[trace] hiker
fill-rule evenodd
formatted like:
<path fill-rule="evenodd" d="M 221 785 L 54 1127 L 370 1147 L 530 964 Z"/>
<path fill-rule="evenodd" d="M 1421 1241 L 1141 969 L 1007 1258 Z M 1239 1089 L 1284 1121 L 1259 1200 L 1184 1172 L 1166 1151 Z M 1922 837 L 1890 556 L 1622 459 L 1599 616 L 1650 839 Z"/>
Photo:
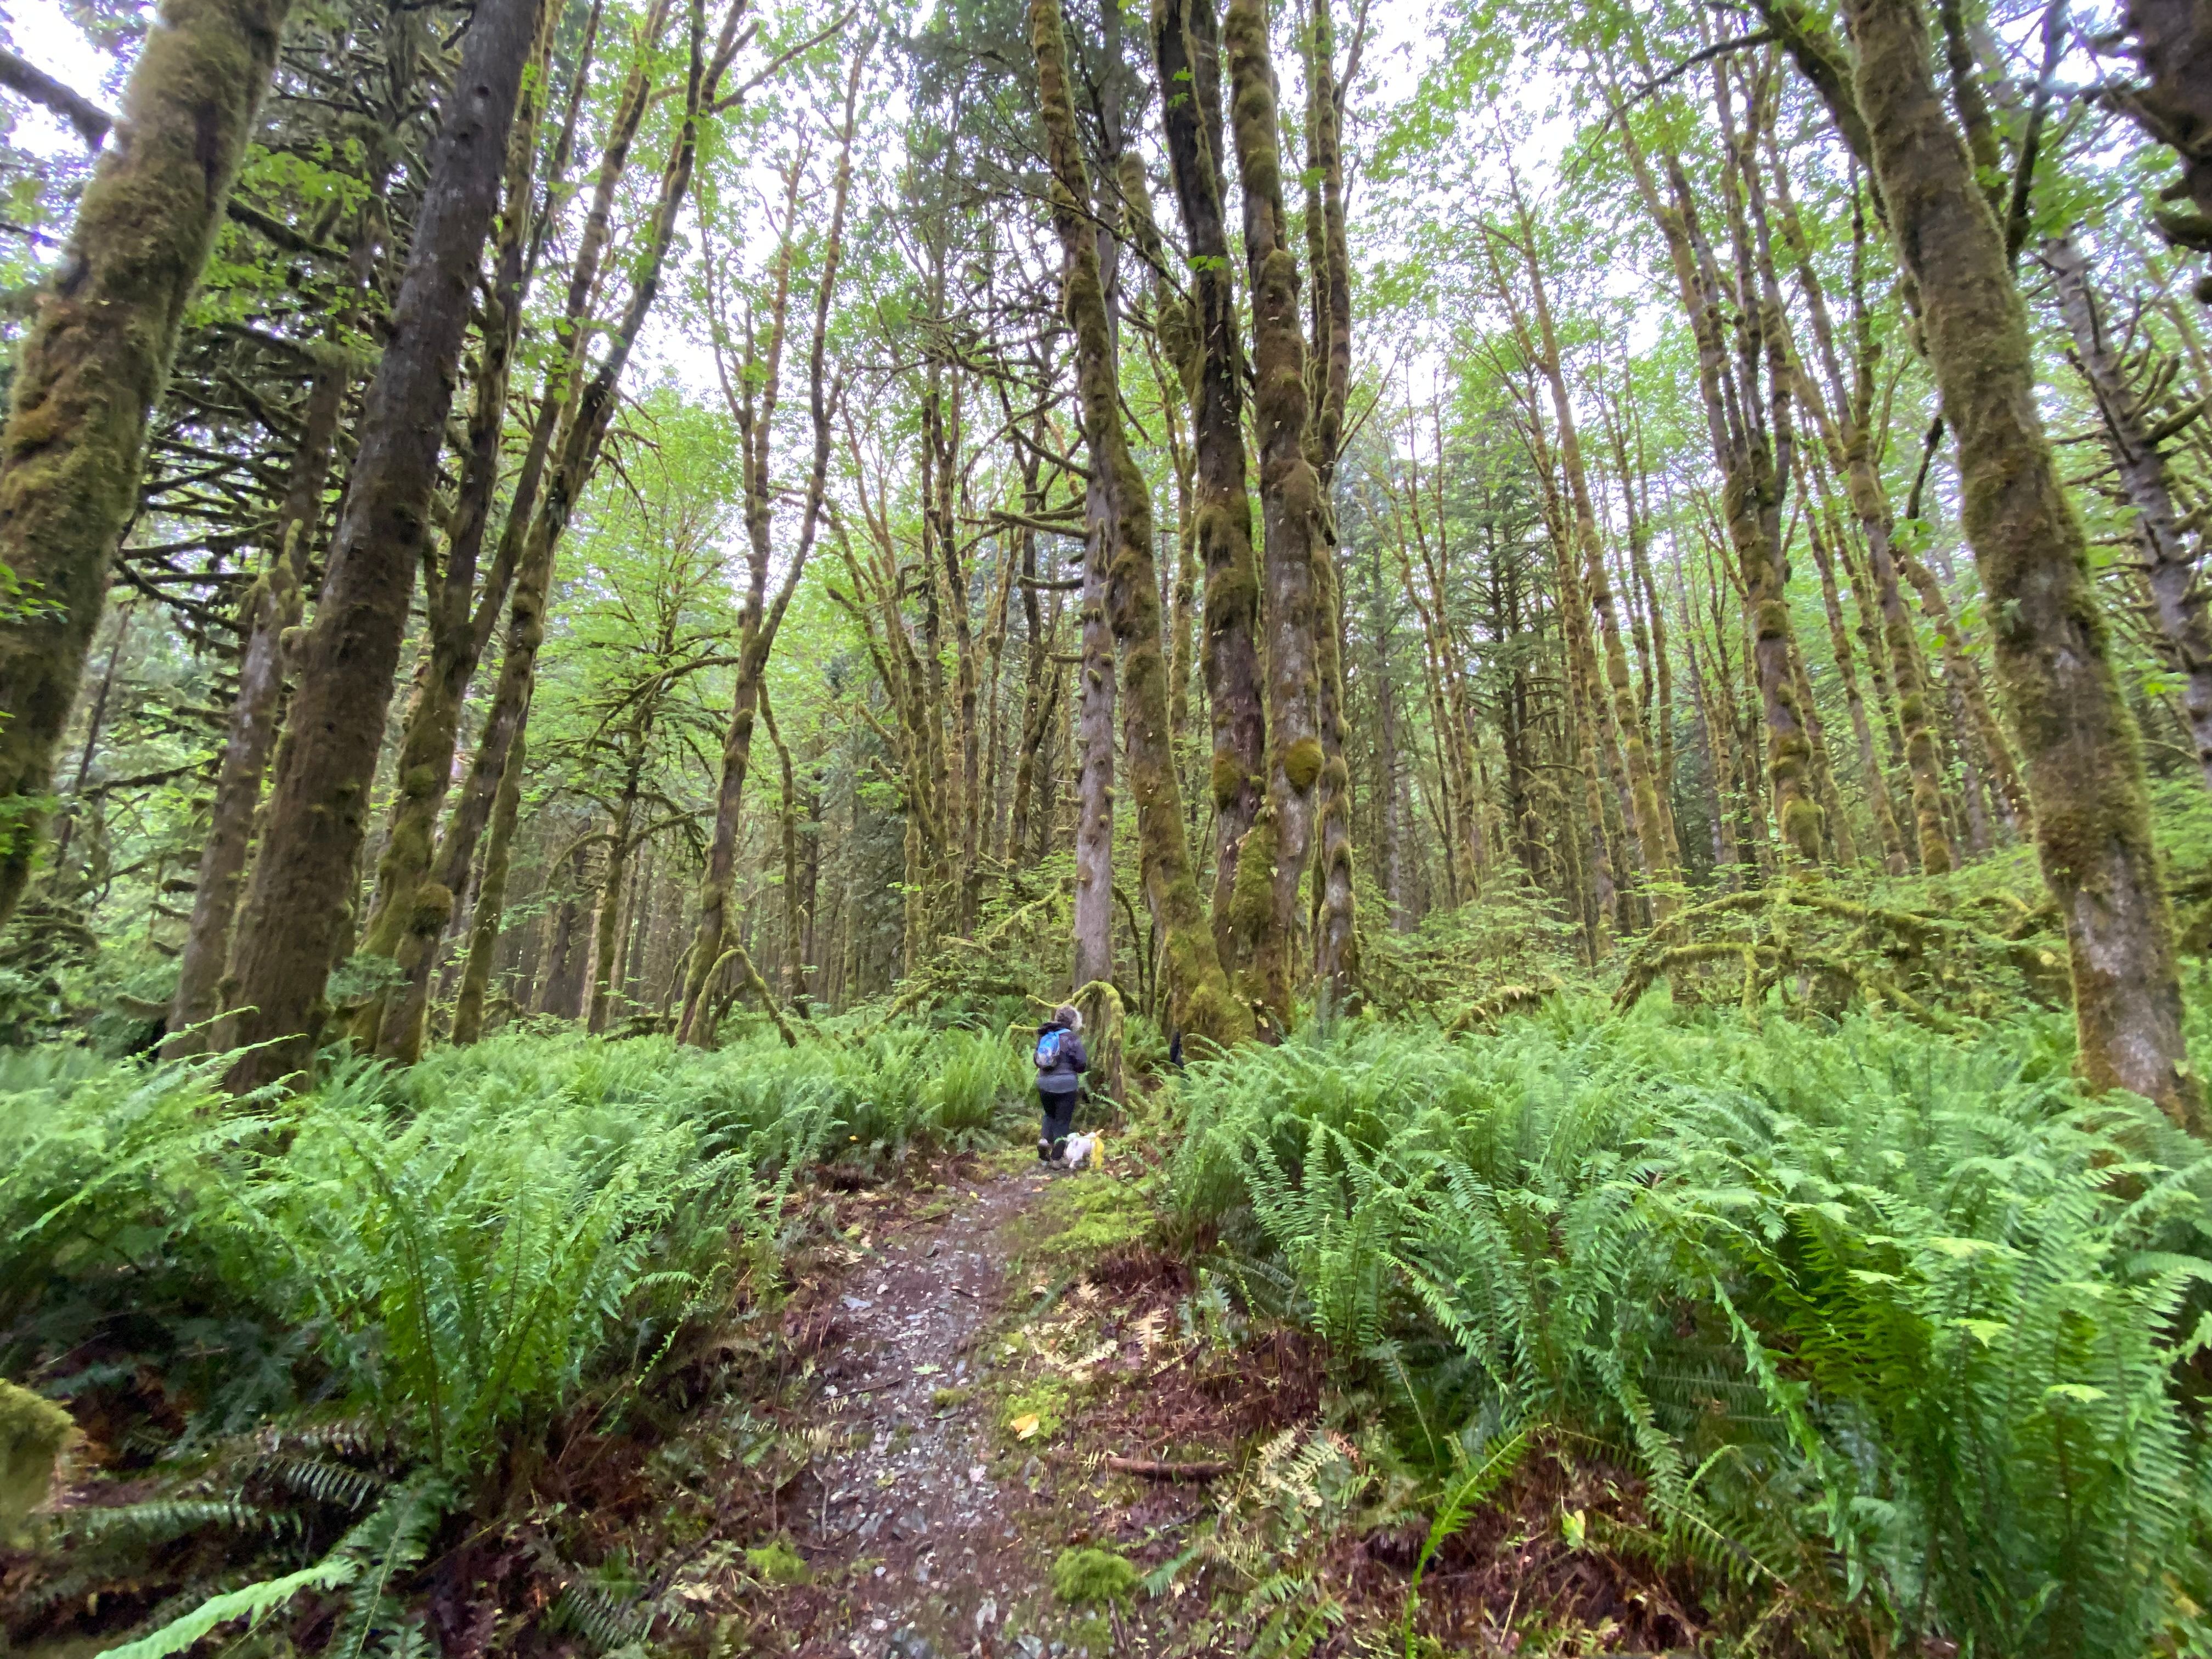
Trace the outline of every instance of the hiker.
<path fill-rule="evenodd" d="M 1033 1057 L 1037 1071 L 1037 1085 L 1042 1112 L 1042 1126 L 1037 1149 L 1040 1162 L 1055 1162 L 1062 1157 L 1071 1128 L 1082 1074 L 1089 1069 L 1088 1055 L 1079 1035 L 1083 1020 L 1078 1008 L 1063 1004 L 1039 1030 Z"/>

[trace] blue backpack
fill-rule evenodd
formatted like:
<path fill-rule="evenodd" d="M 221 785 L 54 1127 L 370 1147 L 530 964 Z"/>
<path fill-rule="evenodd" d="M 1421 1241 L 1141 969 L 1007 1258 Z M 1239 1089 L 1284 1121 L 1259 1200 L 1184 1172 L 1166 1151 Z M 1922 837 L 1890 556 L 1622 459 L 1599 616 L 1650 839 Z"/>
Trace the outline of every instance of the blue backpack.
<path fill-rule="evenodd" d="M 1036 1044 L 1033 1058 L 1035 1067 L 1041 1072 L 1048 1069 L 1058 1063 L 1061 1039 L 1068 1034 L 1064 1028 L 1056 1028 L 1041 1034 Z"/>

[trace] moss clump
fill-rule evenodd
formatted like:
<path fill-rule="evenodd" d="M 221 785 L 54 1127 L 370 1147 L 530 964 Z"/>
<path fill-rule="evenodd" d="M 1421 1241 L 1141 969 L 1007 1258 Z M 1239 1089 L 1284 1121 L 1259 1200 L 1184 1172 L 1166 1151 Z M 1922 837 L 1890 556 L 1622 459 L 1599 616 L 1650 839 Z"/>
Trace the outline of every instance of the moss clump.
<path fill-rule="evenodd" d="M 16 1540 L 32 1512 L 46 1498 L 60 1455 L 75 1432 L 74 1421 L 65 1410 L 40 1396 L 9 1382 L 0 1381 L 0 1545 Z"/>
<path fill-rule="evenodd" d="M 1224 748 L 1215 750 L 1212 763 L 1212 786 L 1213 799 L 1217 809 L 1225 809 L 1237 802 L 1246 787 L 1250 775 L 1242 758 L 1232 750 Z"/>
<path fill-rule="evenodd" d="M 1068 1605 L 1084 1607 L 1109 1606 L 1125 1603 L 1133 1599 L 1139 1576 L 1135 1565 L 1125 1558 L 1095 1546 L 1065 1549 L 1054 1561 L 1051 1576 L 1054 1596 Z"/>
<path fill-rule="evenodd" d="M 765 1583 L 784 1587 L 805 1585 L 814 1581 L 811 1569 L 787 1538 L 778 1537 L 763 1546 L 746 1548 L 744 1554 L 749 1571 Z"/>
<path fill-rule="evenodd" d="M 951 1410 L 963 1405 L 970 1398 L 971 1390 L 965 1387 L 947 1387 L 934 1389 L 932 1398 L 933 1408 L 939 1410 Z"/>
<path fill-rule="evenodd" d="M 1150 1238 L 1156 1223 L 1152 1206 L 1134 1185 L 1121 1181 L 1077 1180 L 1060 1182 L 1049 1188 L 1037 1212 L 1040 1231 L 1037 1242 L 1023 1252 L 1030 1260 L 1058 1265 L 1080 1266 L 1113 1251 Z"/>
<path fill-rule="evenodd" d="M 1074 1402 L 1074 1386 L 1060 1376 L 1045 1376 L 1006 1396 L 999 1416 L 1001 1428 L 1016 1440 L 1049 1438 L 1065 1424 Z"/>
<path fill-rule="evenodd" d="M 1322 746 L 1315 738 L 1304 737 L 1293 743 L 1284 754 L 1282 763 L 1285 776 L 1294 789 L 1304 792 L 1312 788 L 1321 772 L 1324 759 Z"/>

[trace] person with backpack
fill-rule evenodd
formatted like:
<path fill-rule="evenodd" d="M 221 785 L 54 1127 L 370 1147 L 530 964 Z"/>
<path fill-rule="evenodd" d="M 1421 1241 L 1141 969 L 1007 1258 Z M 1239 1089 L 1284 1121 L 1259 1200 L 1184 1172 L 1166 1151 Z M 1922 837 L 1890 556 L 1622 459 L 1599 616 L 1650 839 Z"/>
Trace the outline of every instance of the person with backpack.
<path fill-rule="evenodd" d="M 1079 1035 L 1082 1024 L 1081 1012 L 1073 1006 L 1061 1006 L 1039 1030 L 1033 1056 L 1042 1114 L 1042 1127 L 1038 1145 L 1038 1160 L 1050 1163 L 1062 1158 L 1083 1075 L 1089 1068 L 1088 1055 Z"/>

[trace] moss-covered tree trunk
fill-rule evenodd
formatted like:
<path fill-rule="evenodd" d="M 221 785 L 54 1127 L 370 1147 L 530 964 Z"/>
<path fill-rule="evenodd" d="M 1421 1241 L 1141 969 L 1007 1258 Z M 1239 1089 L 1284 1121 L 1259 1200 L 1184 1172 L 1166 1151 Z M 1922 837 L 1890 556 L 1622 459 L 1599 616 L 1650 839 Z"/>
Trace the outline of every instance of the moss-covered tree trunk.
<path fill-rule="evenodd" d="M 505 892 L 511 869 L 513 841 L 519 817 L 526 737 L 519 732 L 508 749 L 505 770 L 499 781 L 471 923 L 469 950 L 455 1000 L 452 1040 L 456 1046 L 469 1046 L 482 1036 L 487 995 L 501 928 Z"/>
<path fill-rule="evenodd" d="M 1225 1045 L 1250 1036 L 1250 1018 L 1234 997 L 1219 962 L 1191 866 L 1170 737 L 1151 489 L 1130 450 L 1121 418 L 1118 369 L 1090 192 L 1068 82 L 1066 47 L 1058 0 L 1031 0 L 1030 22 L 1053 186 L 1052 209 L 1064 258 L 1065 310 L 1075 341 L 1079 393 L 1094 493 L 1103 485 L 1104 511 L 1095 520 L 1093 562 L 1103 562 L 1103 605 L 1121 651 L 1126 696 L 1124 730 L 1131 788 L 1137 811 L 1143 885 L 1160 939 L 1169 1022 L 1186 1036 Z"/>
<path fill-rule="evenodd" d="M 1240 975 L 1248 965 L 1250 943 L 1231 922 L 1241 849 L 1265 799 L 1266 721 L 1258 647 L 1259 591 L 1243 432 L 1237 307 L 1227 237 L 1218 33 L 1214 0 L 1155 0 L 1152 23 L 1164 96 L 1162 118 L 1172 179 L 1190 259 L 1189 276 L 1200 357 L 1193 405 L 1196 537 L 1204 575 L 1202 662 L 1212 736 L 1211 786 L 1215 813 L 1215 872 L 1211 917 L 1218 952 L 1225 971 Z M 1254 919 L 1267 926 L 1272 911 Z"/>
<path fill-rule="evenodd" d="M 325 982 L 346 920 L 368 809 L 368 796 L 428 521 L 438 456 L 483 246 L 497 205 L 508 133 L 538 21 L 539 0 L 485 0 L 474 18 L 444 118 L 381 363 L 364 408 L 356 460 L 277 764 L 264 849 L 257 863 L 238 948 L 239 1040 L 256 1046 L 233 1071 L 236 1087 L 254 1087 L 307 1069 L 323 1021 Z"/>
<path fill-rule="evenodd" d="M 2010 274 L 2003 237 L 1933 84 L 1927 23 L 1917 0 L 1848 0 L 1856 53 L 1855 88 L 1897 246 L 1918 289 L 1926 346 L 1948 419 L 1958 434 L 1963 520 L 1995 623 L 1995 661 L 2019 741 L 2034 809 L 2040 862 L 2066 927 L 2071 959 L 2081 1071 L 2093 1087 L 2124 1086 L 2152 1099 L 2192 1131 L 2203 1129 L 2203 1098 L 2188 1066 L 2168 902 L 2156 860 L 2137 732 L 2109 659 L 2106 627 L 2088 573 L 2085 536 L 2058 476 L 2036 403 L 2035 370 L 2024 309 Z"/>
<path fill-rule="evenodd" d="M 1302 974 L 1305 880 L 1312 858 L 1316 785 L 1323 765 L 1316 632 L 1323 621 L 1315 574 L 1316 559 L 1326 556 L 1325 501 L 1304 443 L 1309 406 L 1298 266 L 1287 234 L 1275 76 L 1268 40 L 1268 8 L 1260 0 L 1230 0 L 1224 39 L 1232 92 L 1232 130 L 1243 191 L 1245 250 L 1252 297 L 1254 425 L 1258 450 L 1264 557 L 1267 744 L 1267 807 L 1245 841 L 1232 907 L 1247 961 L 1248 994 L 1279 1028 L 1288 1029 Z"/>
<path fill-rule="evenodd" d="M 1312 371 L 1316 390 L 1308 430 L 1308 447 L 1323 502 L 1325 535 L 1316 547 L 1315 580 L 1317 604 L 1316 637 L 1318 730 L 1324 758 L 1316 795 L 1319 858 L 1316 880 L 1315 967 L 1317 984 L 1328 1004 L 1341 1006 L 1358 969 L 1350 772 L 1346 753 L 1345 618 L 1333 491 L 1349 396 L 1352 359 L 1352 301 L 1341 135 L 1343 90 L 1337 81 L 1334 25 L 1329 0 L 1312 0 L 1307 55 L 1308 112 L 1308 232 L 1313 287 Z"/>
<path fill-rule="evenodd" d="M 361 951 L 397 957 L 440 902 L 421 890 L 432 868 L 438 817 L 449 791 L 464 702 L 513 580 L 519 534 L 504 535 L 479 597 L 477 574 L 499 483 L 511 369 L 521 340 L 523 310 L 533 271 L 529 259 L 539 121 L 558 8 L 544 7 L 508 143 L 507 172 L 459 483 L 441 557 L 424 571 L 424 647 L 402 731 L 396 787 Z M 355 1038 L 366 1049 L 378 1047 L 386 1008 L 385 998 L 369 1003 L 355 1024 Z M 517 498 L 511 505 L 509 523 L 518 530 L 528 523 L 534 502 Z"/>
<path fill-rule="evenodd" d="M 586 377 L 581 350 L 590 331 L 584 324 L 593 295 L 572 275 L 568 313 L 556 330 L 561 371 L 547 390 L 515 489 L 495 567 L 514 572 L 507 648 L 465 793 L 451 812 L 408 908 L 412 920 L 391 934 L 404 981 L 386 1000 L 377 1043 L 379 1053 L 407 1062 L 419 1056 L 441 939 L 465 885 L 506 768 L 505 750 L 519 734 L 531 690 L 555 564 L 574 509 L 593 475 L 617 407 L 620 380 L 652 310 L 695 167 L 702 112 L 714 102 L 719 70 L 728 59 L 737 14 L 730 13 L 709 59 L 702 0 L 690 7 L 688 68 L 683 110 L 632 267 L 630 292 L 622 313 L 607 331 L 599 362 Z M 487 590 L 477 605 L 471 649 L 479 659 L 495 623 L 501 594 Z M 604 181 L 587 222 L 586 249 L 601 202 L 612 202 Z M 635 72 L 625 96 L 645 97 Z M 443 766 L 450 771 L 453 737 L 447 737 Z M 534 502 L 537 509 L 520 520 L 513 515 Z M 497 577 L 487 589 L 509 586 Z"/>
<path fill-rule="evenodd" d="M 169 372 L 187 302 L 206 264 L 274 64 L 290 0 L 167 0 L 126 84 L 115 142 L 102 154 L 77 211 L 58 278 L 43 295 L 17 357 L 8 418 L 0 430 L 0 564 L 22 589 L 0 612 L 0 921 L 13 913 L 26 885 L 52 781 L 53 752 L 70 714 L 105 593 L 108 562 L 137 505 L 146 423 Z"/>
<path fill-rule="evenodd" d="M 286 663 L 285 635 L 298 626 L 305 608 L 300 574 L 307 563 L 306 545 L 323 514 L 323 497 L 352 368 L 343 353 L 334 351 L 319 367 L 310 387 L 288 492 L 274 526 L 269 565 L 250 590 L 241 608 L 246 635 L 232 710 L 198 873 L 194 904 L 171 1008 L 164 1056 L 206 1052 L 214 1037 L 209 1024 L 220 1013 L 237 911 L 267 765 L 276 744 Z"/>

